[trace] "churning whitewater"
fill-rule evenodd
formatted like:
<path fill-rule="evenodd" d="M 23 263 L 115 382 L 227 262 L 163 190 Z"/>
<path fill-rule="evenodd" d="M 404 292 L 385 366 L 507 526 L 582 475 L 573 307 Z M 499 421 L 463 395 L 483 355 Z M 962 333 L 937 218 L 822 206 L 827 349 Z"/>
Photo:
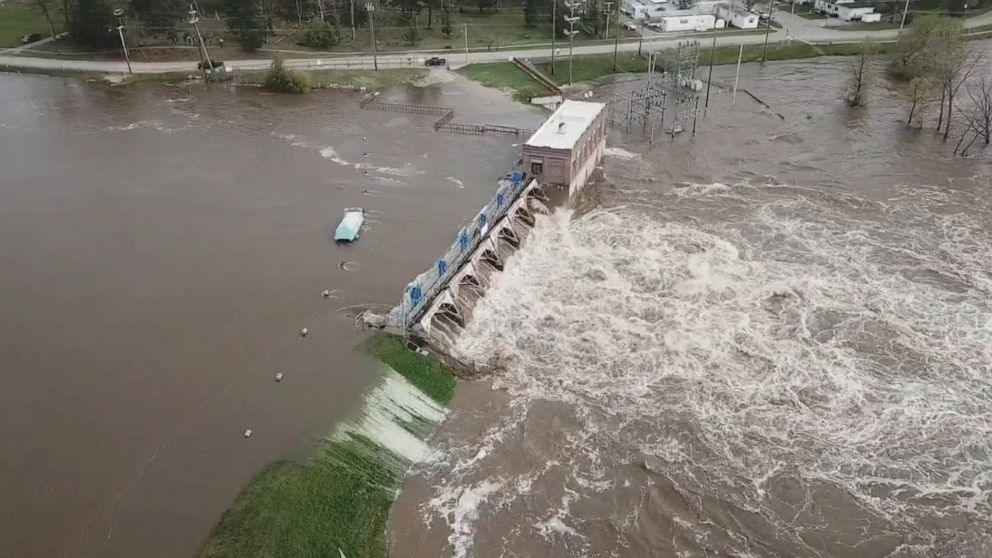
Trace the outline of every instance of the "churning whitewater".
<path fill-rule="evenodd" d="M 542 537 L 557 555 L 618 556 L 992 556 L 992 248 L 990 203 L 979 194 L 920 186 L 898 186 L 876 199 L 768 182 L 694 185 L 663 192 L 612 191 L 603 207 L 583 215 L 563 211 L 539 218 L 534 231 L 481 301 L 453 350 L 465 359 L 502 363 L 494 383 L 510 395 L 509 411 L 483 431 L 444 440 L 448 456 L 432 465 L 436 496 L 422 509 L 425 521 L 441 518 L 448 524 L 454 556 L 492 556 Z"/>

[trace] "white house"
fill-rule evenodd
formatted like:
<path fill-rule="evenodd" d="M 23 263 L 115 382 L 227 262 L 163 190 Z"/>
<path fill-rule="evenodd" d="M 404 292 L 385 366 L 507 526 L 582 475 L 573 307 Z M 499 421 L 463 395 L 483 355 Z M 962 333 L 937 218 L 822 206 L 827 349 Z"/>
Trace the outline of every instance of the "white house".
<path fill-rule="evenodd" d="M 875 5 L 864 2 L 848 2 L 850 3 L 838 4 L 835 5 L 835 12 L 840 19 L 844 21 L 857 21 L 862 20 L 864 16 L 874 13 Z"/>
<path fill-rule="evenodd" d="M 716 17 L 712 14 L 702 14 L 692 13 L 674 14 L 670 11 L 660 19 L 653 25 L 663 32 L 680 31 L 705 30 L 709 30 L 716 27 Z"/>
<path fill-rule="evenodd" d="M 872 13 L 864 14 L 861 19 L 863 22 L 870 23 L 876 23 L 881 21 L 882 14 L 875 12 Z"/>
<path fill-rule="evenodd" d="M 667 5 L 667 0 L 625 0 L 622 11 L 631 18 L 638 21 L 646 21 L 650 19 L 655 18 L 663 14 Z"/>
<path fill-rule="evenodd" d="M 835 7 L 838 4 L 852 3 L 856 0 L 814 0 L 813 5 L 813 11 L 828 14 L 836 14 Z"/>
<path fill-rule="evenodd" d="M 753 29 L 758 27 L 759 18 L 758 15 L 752 13 L 742 8 L 725 4 L 721 4 L 716 7 L 716 17 L 726 20 L 729 24 L 741 29 Z"/>

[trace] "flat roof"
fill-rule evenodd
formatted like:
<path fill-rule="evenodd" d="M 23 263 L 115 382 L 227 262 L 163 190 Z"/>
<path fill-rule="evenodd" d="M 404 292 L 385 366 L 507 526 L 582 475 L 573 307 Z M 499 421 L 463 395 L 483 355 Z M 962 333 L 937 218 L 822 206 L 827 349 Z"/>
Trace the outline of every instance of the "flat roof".
<path fill-rule="evenodd" d="M 559 107 L 526 142 L 525 146 L 559 149 L 569 149 L 573 148 L 582 135 L 604 108 L 605 104 L 601 103 L 569 100 L 565 100 Z"/>

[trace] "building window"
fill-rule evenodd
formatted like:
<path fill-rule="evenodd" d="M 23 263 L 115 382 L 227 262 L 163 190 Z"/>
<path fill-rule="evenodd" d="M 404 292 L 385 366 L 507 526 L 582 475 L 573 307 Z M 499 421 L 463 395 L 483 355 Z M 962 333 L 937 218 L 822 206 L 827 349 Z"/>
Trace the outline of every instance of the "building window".
<path fill-rule="evenodd" d="M 531 161 L 531 175 L 543 175 L 543 161 Z"/>
<path fill-rule="evenodd" d="M 678 22 L 681 24 L 688 24 L 689 22 L 689 20 L 687 19 L 682 19 Z"/>

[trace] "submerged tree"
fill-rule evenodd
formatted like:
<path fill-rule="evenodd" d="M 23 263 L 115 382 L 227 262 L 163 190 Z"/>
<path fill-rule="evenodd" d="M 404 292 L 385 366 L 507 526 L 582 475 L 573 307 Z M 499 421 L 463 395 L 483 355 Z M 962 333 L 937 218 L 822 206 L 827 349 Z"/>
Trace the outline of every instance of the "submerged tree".
<path fill-rule="evenodd" d="M 992 140 L 992 79 L 984 77 L 980 80 L 976 93 L 969 88 L 967 92 L 972 103 L 971 110 L 965 113 L 966 125 L 955 148 L 955 152 L 963 156 L 977 140 L 981 140 L 985 145 L 989 145 Z"/>
<path fill-rule="evenodd" d="M 871 41 L 866 40 L 861 43 L 858 54 L 855 59 L 851 64 L 849 81 L 846 99 L 850 106 L 855 107 L 864 105 L 865 98 L 869 85 L 870 70 L 869 66 L 875 54 L 875 48 Z"/>
<path fill-rule="evenodd" d="M 932 86 L 929 80 L 926 76 L 919 76 L 912 79 L 910 83 L 910 93 L 911 105 L 907 121 L 907 126 L 913 126 L 914 117 L 922 114 L 931 99 L 930 91 Z M 917 120 L 922 124 L 922 118 L 918 116 Z"/>

